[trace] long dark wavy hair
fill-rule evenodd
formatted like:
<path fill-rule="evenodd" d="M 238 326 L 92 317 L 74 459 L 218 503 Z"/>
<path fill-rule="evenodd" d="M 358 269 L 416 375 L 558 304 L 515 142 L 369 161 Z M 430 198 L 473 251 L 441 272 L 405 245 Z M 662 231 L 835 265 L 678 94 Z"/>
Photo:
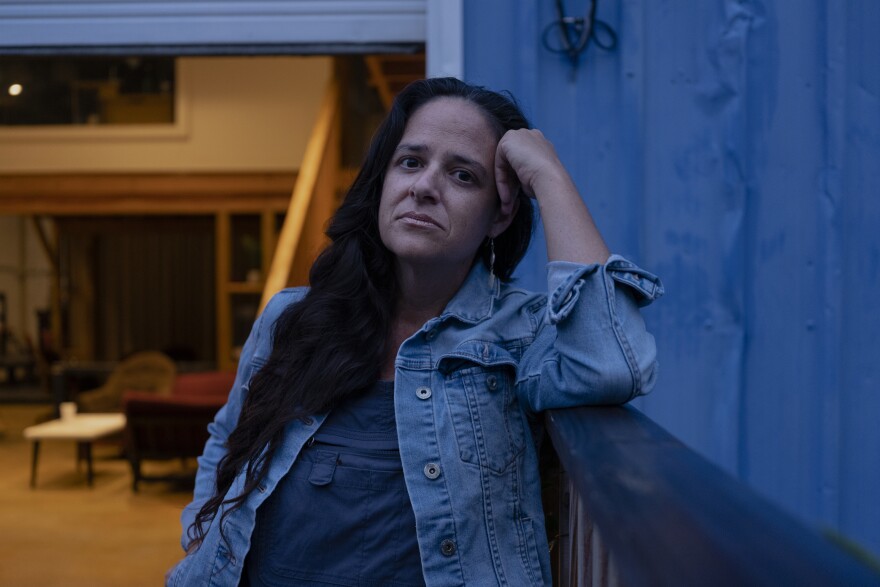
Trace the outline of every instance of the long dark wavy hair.
<path fill-rule="evenodd" d="M 221 519 L 237 508 L 261 482 L 282 439 L 286 424 L 328 411 L 347 398 L 371 388 L 378 379 L 383 361 L 389 350 L 389 329 L 398 294 L 394 258 L 380 238 L 378 223 L 379 204 L 386 172 L 410 118 L 424 104 L 441 97 L 464 98 L 480 108 L 500 139 L 506 130 L 529 127 L 526 119 L 512 98 L 453 78 L 432 78 L 411 83 L 396 97 L 390 111 L 373 138 L 365 162 L 343 202 L 331 220 L 327 232 L 330 242 L 310 268 L 310 290 L 300 302 L 285 309 L 274 324 L 272 352 L 266 364 L 253 376 L 237 425 L 227 440 L 227 453 L 218 464 L 214 495 L 202 507 L 188 531 L 190 538 L 201 540 L 220 507 L 225 506 Z M 531 200 L 520 191 L 518 210 L 509 228 L 495 239 L 495 275 L 506 282 L 526 251 L 532 234 L 533 212 Z M 240 495 L 224 499 L 234 479 L 244 469 L 245 487 Z M 488 248 L 485 243 L 474 255 L 488 265 Z"/>

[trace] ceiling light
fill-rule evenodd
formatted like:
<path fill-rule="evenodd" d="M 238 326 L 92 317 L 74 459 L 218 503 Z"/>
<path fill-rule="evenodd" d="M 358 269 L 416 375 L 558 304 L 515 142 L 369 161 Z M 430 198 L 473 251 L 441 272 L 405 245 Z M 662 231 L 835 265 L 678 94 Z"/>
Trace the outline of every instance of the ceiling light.
<path fill-rule="evenodd" d="M 17 96 L 21 94 L 23 89 L 22 85 L 17 83 L 9 86 L 8 91 L 9 95 L 13 96 Z"/>

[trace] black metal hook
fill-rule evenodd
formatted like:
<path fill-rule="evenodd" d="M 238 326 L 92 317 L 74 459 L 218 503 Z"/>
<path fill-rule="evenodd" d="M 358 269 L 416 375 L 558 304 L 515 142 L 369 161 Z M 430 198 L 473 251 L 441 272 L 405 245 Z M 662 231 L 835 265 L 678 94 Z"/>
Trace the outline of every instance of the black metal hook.
<path fill-rule="evenodd" d="M 595 17 L 598 0 L 588 0 L 589 4 L 585 17 L 567 16 L 563 0 L 555 0 L 557 20 L 546 26 L 542 34 L 542 43 L 546 49 L 552 52 L 566 54 L 573 67 L 572 75 L 578 64 L 580 54 L 585 51 L 591 42 L 601 49 L 607 51 L 613 50 L 617 44 L 617 37 L 616 33 L 609 24 Z M 551 31 L 558 28 L 561 40 L 562 47 L 552 47 L 549 38 Z"/>

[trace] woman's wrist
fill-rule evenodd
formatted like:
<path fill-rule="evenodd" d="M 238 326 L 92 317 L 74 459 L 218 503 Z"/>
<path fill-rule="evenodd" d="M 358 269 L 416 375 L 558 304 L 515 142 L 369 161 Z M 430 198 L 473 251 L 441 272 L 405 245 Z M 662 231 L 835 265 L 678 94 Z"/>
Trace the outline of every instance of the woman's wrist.
<path fill-rule="evenodd" d="M 579 192 L 567 173 L 563 176 L 555 175 L 551 177 L 540 179 L 535 182 L 533 194 L 543 214 L 545 207 L 563 204 L 574 201 L 580 204 L 582 201 Z"/>
<path fill-rule="evenodd" d="M 597 228 L 587 207 L 573 183 L 567 176 L 541 181 L 540 188 L 541 192 L 537 197 L 544 229 L 549 261 L 568 261 L 586 264 L 596 263 L 601 265 L 608 259 L 610 252 Z"/>

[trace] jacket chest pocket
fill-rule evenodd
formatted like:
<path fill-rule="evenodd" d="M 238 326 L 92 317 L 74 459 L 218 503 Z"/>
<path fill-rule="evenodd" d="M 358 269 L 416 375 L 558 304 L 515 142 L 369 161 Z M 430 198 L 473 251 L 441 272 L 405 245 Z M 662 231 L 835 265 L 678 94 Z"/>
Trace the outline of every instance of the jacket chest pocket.
<path fill-rule="evenodd" d="M 460 457 L 463 462 L 479 466 L 497 474 L 503 474 L 524 449 L 526 428 L 514 387 L 515 362 L 508 356 L 485 361 L 459 357 L 446 363 L 452 370 L 448 371 L 445 380 L 445 395 Z"/>

